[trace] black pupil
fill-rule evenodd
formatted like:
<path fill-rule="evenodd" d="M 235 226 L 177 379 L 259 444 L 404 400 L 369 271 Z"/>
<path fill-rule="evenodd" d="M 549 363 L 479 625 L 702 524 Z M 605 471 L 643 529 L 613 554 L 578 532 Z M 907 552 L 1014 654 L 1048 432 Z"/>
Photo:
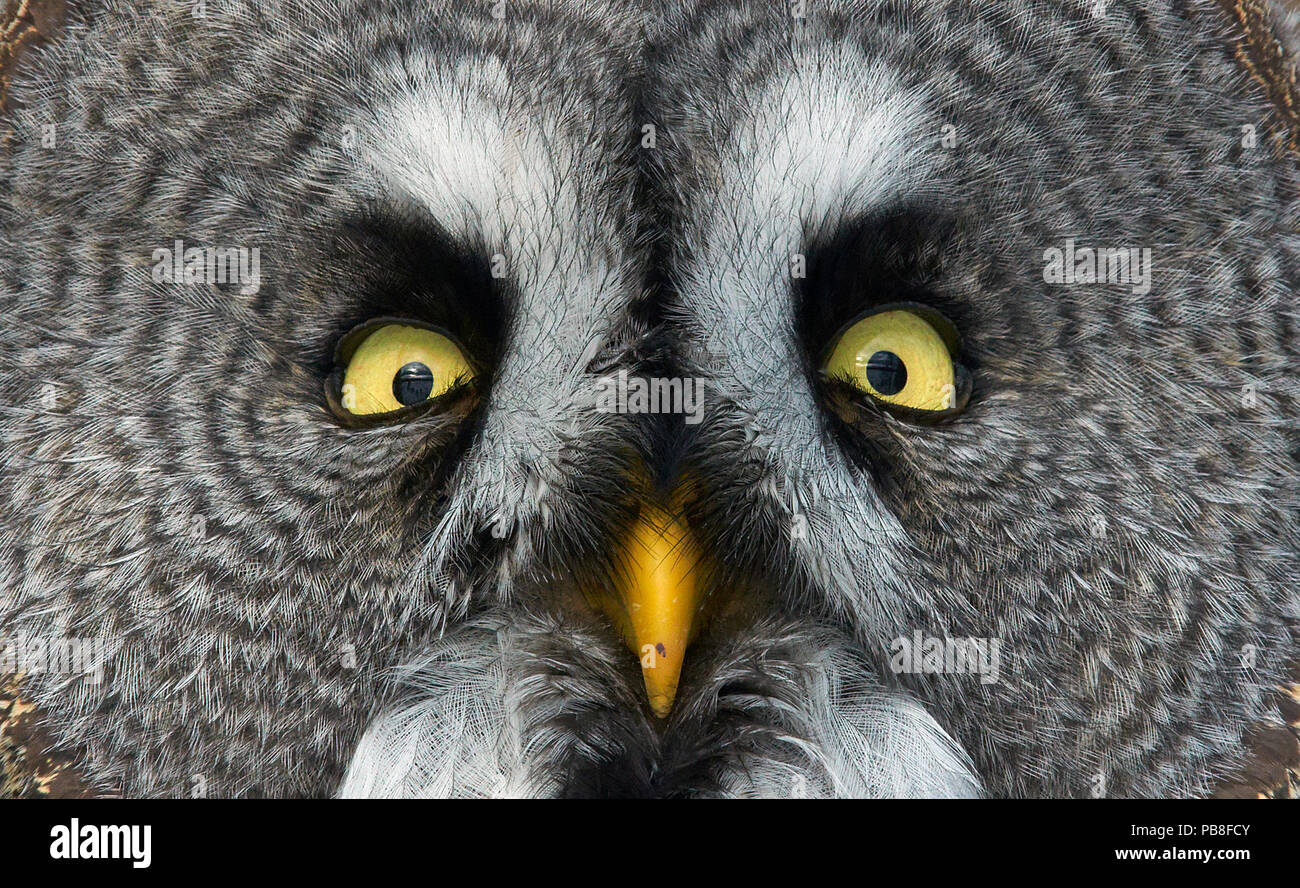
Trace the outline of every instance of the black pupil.
<path fill-rule="evenodd" d="M 905 388 L 907 380 L 907 371 L 904 363 L 895 353 L 882 350 L 871 355 L 866 367 L 866 377 L 871 386 L 882 395 L 894 396 Z"/>
<path fill-rule="evenodd" d="M 403 366 L 394 377 L 392 388 L 394 396 L 398 402 L 404 405 L 418 404 L 428 399 L 433 387 L 433 374 L 428 366 L 420 362 L 410 362 Z"/>

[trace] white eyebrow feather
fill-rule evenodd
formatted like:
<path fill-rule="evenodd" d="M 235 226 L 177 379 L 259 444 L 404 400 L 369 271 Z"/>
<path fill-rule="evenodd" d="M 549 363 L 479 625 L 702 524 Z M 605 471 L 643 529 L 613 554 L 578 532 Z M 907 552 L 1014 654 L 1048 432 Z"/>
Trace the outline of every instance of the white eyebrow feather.
<path fill-rule="evenodd" d="M 509 75 L 497 58 L 483 58 L 446 67 L 428 59 L 426 79 L 417 95 L 404 95 L 397 103 L 374 111 L 358 142 L 359 156 L 391 187 L 422 203 L 441 226 L 462 242 L 516 248 L 558 219 L 574 219 L 578 205 L 572 168 L 581 161 L 570 142 L 554 133 L 554 125 L 513 94 Z M 419 67 L 418 59 L 405 65 Z"/>
<path fill-rule="evenodd" d="M 774 238 L 788 239 L 790 246 L 895 199 L 898 193 L 922 187 L 929 164 L 926 159 L 939 144 L 940 130 L 929 122 L 926 100 L 920 92 L 904 90 L 886 68 L 869 63 L 854 46 L 835 46 L 814 60 L 807 59 L 767 86 L 733 134 L 732 143 L 717 157 L 724 190 L 705 226 L 715 237 L 729 224 L 769 233 L 756 243 L 771 244 Z M 925 138 L 925 128 L 933 128 L 933 140 Z"/>

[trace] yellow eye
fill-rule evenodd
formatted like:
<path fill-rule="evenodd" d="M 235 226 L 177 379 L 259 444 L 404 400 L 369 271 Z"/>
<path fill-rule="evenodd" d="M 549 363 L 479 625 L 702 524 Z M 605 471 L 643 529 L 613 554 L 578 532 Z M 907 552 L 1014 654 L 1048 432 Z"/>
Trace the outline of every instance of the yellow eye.
<path fill-rule="evenodd" d="M 380 414 L 394 411 L 438 397 L 460 382 L 473 377 L 473 372 L 459 347 L 448 337 L 430 329 L 392 322 L 379 327 L 364 337 L 351 353 L 342 380 L 340 403 L 349 413 L 356 415 Z"/>
<path fill-rule="evenodd" d="M 877 312 L 861 319 L 846 329 L 832 349 L 824 367 L 827 376 L 846 381 L 882 402 L 922 411 L 943 411 L 959 405 L 958 376 L 949 342 L 932 323 L 914 311 L 902 308 Z"/>

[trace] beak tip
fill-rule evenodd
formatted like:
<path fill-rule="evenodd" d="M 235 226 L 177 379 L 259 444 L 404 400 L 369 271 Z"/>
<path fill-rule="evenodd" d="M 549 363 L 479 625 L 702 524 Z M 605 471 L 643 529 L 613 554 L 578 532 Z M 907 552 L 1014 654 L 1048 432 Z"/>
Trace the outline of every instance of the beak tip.
<path fill-rule="evenodd" d="M 662 719 L 667 718 L 671 711 L 673 703 L 673 696 L 664 694 L 649 695 L 649 704 L 652 712 L 656 718 Z"/>

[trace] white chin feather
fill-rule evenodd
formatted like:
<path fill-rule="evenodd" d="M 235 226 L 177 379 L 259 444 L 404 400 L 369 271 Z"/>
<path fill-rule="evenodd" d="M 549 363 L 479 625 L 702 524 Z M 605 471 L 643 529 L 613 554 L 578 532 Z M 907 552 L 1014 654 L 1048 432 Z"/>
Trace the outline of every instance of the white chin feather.
<path fill-rule="evenodd" d="M 507 709 L 507 661 L 504 649 L 507 635 L 465 630 L 441 640 L 419 659 L 404 670 L 405 683 L 419 694 L 414 699 L 382 715 L 369 726 L 355 752 L 337 796 L 343 798 L 513 798 L 552 796 L 558 787 L 539 785 L 528 778 L 518 722 Z"/>
<path fill-rule="evenodd" d="M 966 752 L 915 699 L 904 693 L 881 688 L 870 675 L 863 673 L 857 659 L 834 652 L 816 669 L 809 670 L 810 682 L 801 710 L 788 715 L 788 722 L 795 731 L 783 742 L 800 747 L 801 757 L 749 758 L 720 777 L 723 792 L 731 796 L 767 798 L 977 798 L 983 793 Z"/>
<path fill-rule="evenodd" d="M 523 725 L 538 721 L 520 711 L 527 697 L 511 686 L 510 654 L 528 635 L 481 624 L 465 627 L 442 640 L 404 670 L 404 683 L 413 694 L 371 723 L 354 754 L 338 794 L 342 798 L 504 798 L 557 796 L 562 792 L 561 777 L 531 756 Z M 776 719 L 785 728 L 762 753 L 752 750 L 723 766 L 706 794 L 734 797 L 885 798 L 908 797 L 977 797 L 981 788 L 966 753 L 912 697 L 880 687 L 848 648 L 831 648 L 801 670 L 808 678 L 797 702 L 774 704 Z"/>

